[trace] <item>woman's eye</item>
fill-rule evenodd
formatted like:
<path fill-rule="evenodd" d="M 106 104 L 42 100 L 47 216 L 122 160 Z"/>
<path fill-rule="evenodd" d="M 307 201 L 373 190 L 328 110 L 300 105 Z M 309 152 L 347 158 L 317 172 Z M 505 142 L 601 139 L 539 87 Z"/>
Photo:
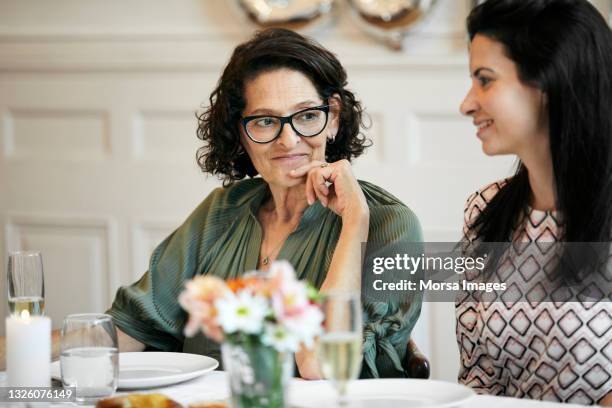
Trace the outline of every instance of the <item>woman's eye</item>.
<path fill-rule="evenodd" d="M 298 115 L 296 119 L 300 121 L 311 121 L 317 119 L 318 116 L 316 112 L 305 112 L 299 115 Z"/>
<path fill-rule="evenodd" d="M 485 86 L 488 85 L 491 81 L 491 79 L 486 77 L 478 77 L 477 79 L 481 86 Z"/>
<path fill-rule="evenodd" d="M 270 127 L 275 125 L 275 118 L 265 117 L 263 118 L 257 119 L 255 122 L 256 126 L 261 127 Z"/>

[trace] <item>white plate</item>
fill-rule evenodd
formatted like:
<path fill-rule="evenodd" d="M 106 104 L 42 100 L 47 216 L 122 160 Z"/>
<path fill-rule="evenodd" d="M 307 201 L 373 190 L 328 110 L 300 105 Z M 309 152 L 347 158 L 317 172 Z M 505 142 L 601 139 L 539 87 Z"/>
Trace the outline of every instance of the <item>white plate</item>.
<path fill-rule="evenodd" d="M 157 387 L 178 383 L 192 379 L 214 370 L 219 365 L 218 361 L 210 357 L 200 355 L 185 353 L 157 352 L 132 352 L 119 354 L 119 371 L 118 389 L 131 389 Z M 56 361 L 51 364 L 51 373 L 53 378 L 61 381 L 60 362 Z"/>
<path fill-rule="evenodd" d="M 348 407 L 362 408 L 394 408 L 425 407 L 429 408 L 458 407 L 476 394 L 472 389 L 455 383 L 431 380 L 403 379 L 371 379 L 351 381 L 348 387 Z M 305 408 L 327 406 L 338 397 L 331 383 L 324 381 L 318 381 L 310 382 L 295 380 L 291 386 L 289 394 L 290 407 Z"/>

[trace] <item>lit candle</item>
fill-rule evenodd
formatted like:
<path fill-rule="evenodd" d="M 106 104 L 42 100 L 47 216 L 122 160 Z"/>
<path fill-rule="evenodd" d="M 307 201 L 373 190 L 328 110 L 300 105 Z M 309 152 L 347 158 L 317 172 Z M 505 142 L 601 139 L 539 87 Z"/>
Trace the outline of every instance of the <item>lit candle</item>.
<path fill-rule="evenodd" d="M 9 387 L 50 387 L 51 334 L 51 319 L 44 316 L 30 316 L 28 310 L 23 310 L 20 316 L 11 316 L 6 318 L 6 342 L 7 382 Z"/>

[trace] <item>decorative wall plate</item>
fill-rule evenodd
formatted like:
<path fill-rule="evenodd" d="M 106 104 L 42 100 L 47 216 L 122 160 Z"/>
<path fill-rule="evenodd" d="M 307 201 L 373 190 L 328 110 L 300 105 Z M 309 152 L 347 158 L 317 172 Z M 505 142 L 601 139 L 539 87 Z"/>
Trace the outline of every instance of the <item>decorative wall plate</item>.
<path fill-rule="evenodd" d="M 237 0 L 239 4 L 253 22 L 262 27 L 282 27 L 294 29 L 300 29 L 326 19 L 332 10 L 332 7 L 335 0 Z"/>
<path fill-rule="evenodd" d="M 402 49 L 402 41 L 406 34 L 414 28 L 432 8 L 435 4 L 437 0 L 348 0 L 359 24 L 364 30 L 378 38 L 385 40 L 390 47 L 397 50 Z"/>

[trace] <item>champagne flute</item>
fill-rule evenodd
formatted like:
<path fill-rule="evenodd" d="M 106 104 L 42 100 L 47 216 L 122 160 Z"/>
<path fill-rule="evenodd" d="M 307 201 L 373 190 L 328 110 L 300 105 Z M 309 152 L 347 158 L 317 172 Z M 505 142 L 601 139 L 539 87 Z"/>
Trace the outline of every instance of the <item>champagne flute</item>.
<path fill-rule="evenodd" d="M 333 383 L 338 393 L 338 405 L 347 405 L 347 386 L 349 381 L 356 379 L 360 371 L 362 358 L 362 345 L 363 341 L 362 330 L 362 312 L 359 294 L 342 292 L 325 294 L 322 305 L 325 320 L 323 324 L 323 333 L 319 339 L 318 356 L 324 376 Z"/>
<path fill-rule="evenodd" d="M 44 281 L 42 259 L 41 253 L 37 251 L 20 251 L 9 253 L 7 277 L 8 285 L 8 300 L 10 313 L 15 316 L 20 316 L 26 309 L 31 316 L 40 315 L 44 315 Z"/>

